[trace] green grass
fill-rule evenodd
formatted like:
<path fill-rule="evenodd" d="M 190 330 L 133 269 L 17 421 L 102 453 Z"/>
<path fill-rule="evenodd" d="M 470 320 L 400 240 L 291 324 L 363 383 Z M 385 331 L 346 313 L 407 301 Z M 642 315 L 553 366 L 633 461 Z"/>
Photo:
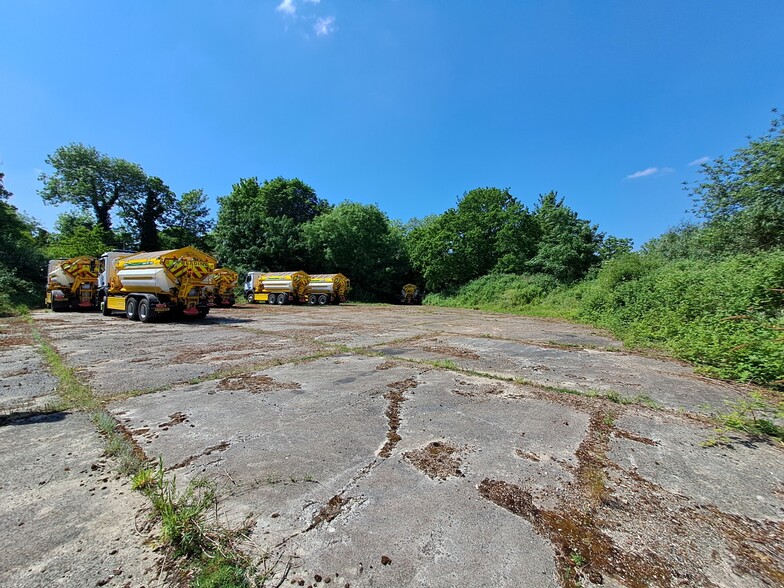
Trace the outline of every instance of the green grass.
<path fill-rule="evenodd" d="M 192 586 L 201 587 L 249 588 L 263 584 L 264 577 L 238 546 L 238 541 L 246 536 L 248 529 L 226 529 L 217 522 L 217 493 L 214 485 L 203 480 L 194 480 L 182 491 L 177 490 L 176 477 L 166 478 L 162 459 L 156 468 L 150 468 L 143 454 L 126 435 L 112 415 L 105 409 L 89 387 L 80 382 L 73 369 L 66 365 L 57 352 L 28 319 L 35 339 L 52 373 L 58 380 L 58 392 L 62 399 L 60 410 L 75 409 L 89 414 L 98 432 L 104 437 L 105 453 L 116 460 L 118 471 L 131 477 L 132 488 L 145 494 L 151 502 L 153 515 L 160 523 L 160 541 L 193 577 Z"/>

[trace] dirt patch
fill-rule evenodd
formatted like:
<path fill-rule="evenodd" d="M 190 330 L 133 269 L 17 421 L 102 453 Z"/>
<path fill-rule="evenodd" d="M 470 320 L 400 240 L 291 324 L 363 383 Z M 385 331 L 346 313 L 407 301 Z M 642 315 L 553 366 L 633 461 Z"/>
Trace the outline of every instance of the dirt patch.
<path fill-rule="evenodd" d="M 500 506 L 526 519 L 542 534 L 547 536 L 554 546 L 559 563 L 560 580 L 565 587 L 576 588 L 587 580 L 595 584 L 603 584 L 605 574 L 621 581 L 630 588 L 646 588 L 651 585 L 662 586 L 671 586 L 671 577 L 667 563 L 651 552 L 642 557 L 623 551 L 617 547 L 612 539 L 600 529 L 590 515 L 573 509 L 555 510 L 540 509 L 534 504 L 531 494 L 518 486 L 500 481 L 485 479 L 479 486 L 479 491 L 482 496 Z"/>
<path fill-rule="evenodd" d="M 653 446 L 659 445 L 659 443 L 651 439 L 637 435 L 628 431 L 623 430 L 615 428 L 613 432 L 613 436 L 616 437 L 623 438 L 640 443 L 648 445 Z"/>
<path fill-rule="evenodd" d="M 19 346 L 26 346 L 33 345 L 32 337 L 28 336 L 21 336 L 17 335 L 5 336 L 0 335 L 0 349 L 6 349 Z"/>
<path fill-rule="evenodd" d="M 199 454 L 191 456 L 167 469 L 172 470 L 188 466 L 199 458 L 203 456 L 211 455 L 214 452 L 222 452 L 227 450 L 232 445 L 228 442 L 224 441 L 216 445 L 207 448 Z"/>
<path fill-rule="evenodd" d="M 348 503 L 349 500 L 340 495 L 334 495 L 329 501 L 314 517 L 312 523 L 306 530 L 309 531 L 317 527 L 325 522 L 330 522 L 336 518 L 342 511 L 344 506 Z"/>
<path fill-rule="evenodd" d="M 383 396 L 388 402 L 386 413 L 388 424 L 387 440 L 385 444 L 379 452 L 379 456 L 385 458 L 390 456 L 394 448 L 401 439 L 398 431 L 400 424 L 400 410 L 402 403 L 406 400 L 404 395 L 406 391 L 416 387 L 418 383 L 413 377 L 402 381 L 390 383 L 387 387 L 392 389 Z"/>
<path fill-rule="evenodd" d="M 258 344 L 253 341 L 247 341 L 242 343 L 238 343 L 233 345 L 211 346 L 189 347 L 182 351 L 169 361 L 175 364 L 192 363 L 196 363 L 209 355 L 237 351 L 258 350 Z"/>
<path fill-rule="evenodd" d="M 451 477 L 465 477 L 461 469 L 461 458 L 456 455 L 460 450 L 459 448 L 444 442 L 434 441 L 422 448 L 402 454 L 413 466 L 427 474 L 430 478 L 445 480 Z"/>
<path fill-rule="evenodd" d="M 525 451 L 518 448 L 519 449 L 515 449 L 515 454 L 519 457 L 530 460 L 530 461 L 537 462 L 541 461 L 541 457 L 532 452 Z"/>
<path fill-rule="evenodd" d="M 459 388 L 453 389 L 452 393 L 462 396 L 471 397 L 483 395 L 499 395 L 505 393 L 506 389 L 503 385 L 496 383 L 478 383 L 455 379 L 456 382 Z"/>
<path fill-rule="evenodd" d="M 188 422 L 187 416 L 183 413 L 177 412 L 168 416 L 170 420 L 164 423 L 158 425 L 158 428 L 165 430 L 172 426 L 186 422 Z"/>
<path fill-rule="evenodd" d="M 476 360 L 480 359 L 480 355 L 472 351 L 462 348 L 445 345 L 430 345 L 421 347 L 423 350 L 429 352 L 438 354 L 447 355 L 458 358 Z"/>
<path fill-rule="evenodd" d="M 399 364 L 396 362 L 388 360 L 387 360 L 379 364 L 375 367 L 375 370 L 380 371 L 387 370 L 398 366 Z"/>
<path fill-rule="evenodd" d="M 217 384 L 217 389 L 223 391 L 245 391 L 253 394 L 269 392 L 280 390 L 297 390 L 301 389 L 300 383 L 292 382 L 280 382 L 269 376 L 265 375 L 244 375 L 232 376 L 223 379 Z"/>

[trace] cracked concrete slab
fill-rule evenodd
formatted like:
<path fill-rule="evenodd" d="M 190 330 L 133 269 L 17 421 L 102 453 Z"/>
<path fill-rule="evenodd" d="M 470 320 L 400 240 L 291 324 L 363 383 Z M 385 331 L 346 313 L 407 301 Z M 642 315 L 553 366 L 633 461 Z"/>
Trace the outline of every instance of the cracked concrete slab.
<path fill-rule="evenodd" d="M 35 322 L 85 381 L 110 399 L 109 408 L 151 460 L 160 456 L 179 483 L 205 476 L 219 484 L 222 520 L 234 525 L 250 517 L 255 521 L 253 540 L 260 552 L 280 557 L 273 581 L 306 586 L 401 586 L 507 585 L 532 586 L 770 586 L 784 581 L 780 475 L 784 461 L 780 446 L 744 446 L 736 452 L 699 446 L 712 429 L 703 404 L 744 397 L 747 389 L 697 377 L 685 364 L 620 352 L 620 343 L 595 330 L 566 323 L 456 309 L 347 305 L 322 308 L 246 305 L 213 311 L 205 322 L 139 324 L 87 314 L 34 314 Z M 568 394 L 558 389 L 615 392 L 630 399 L 644 394 L 669 409 L 617 404 L 605 399 Z M 116 351 L 119 334 L 133 344 Z"/>
<path fill-rule="evenodd" d="M 711 414 L 723 409 L 726 403 L 736 401 L 744 397 L 738 388 L 694 375 L 693 368 L 675 362 L 649 358 L 628 353 L 590 349 L 561 349 L 486 338 L 439 337 L 374 348 L 386 356 L 419 360 L 449 362 L 462 369 L 478 371 L 507 378 L 514 378 L 554 387 L 570 389 L 582 392 L 616 393 L 629 400 L 651 400 L 668 408 Z"/>
<path fill-rule="evenodd" d="M 136 533 L 136 517 L 147 502 L 142 496 L 131 491 L 129 481 L 116 475 L 103 455 L 103 446 L 89 418 L 85 414 L 53 413 L 16 418 L 0 426 L 0 468 L 8 474 L 0 479 L 0 549 L 0 585 L 22 588 L 38 588 L 44 586 L 119 586 L 137 587 L 157 585 L 157 554 L 143 544 L 147 537 Z"/>

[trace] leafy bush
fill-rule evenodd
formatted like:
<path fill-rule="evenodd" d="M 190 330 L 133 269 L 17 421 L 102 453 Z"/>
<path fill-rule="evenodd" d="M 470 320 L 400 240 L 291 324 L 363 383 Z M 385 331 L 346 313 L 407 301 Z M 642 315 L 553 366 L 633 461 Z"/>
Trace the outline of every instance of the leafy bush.
<path fill-rule="evenodd" d="M 682 261 L 664 262 L 661 258 L 636 254 L 620 257 L 607 263 L 592 281 L 585 283 L 579 318 L 609 329 L 629 344 L 662 346 L 680 357 L 698 364 L 714 375 L 741 381 L 781 385 L 784 372 L 784 251 L 751 255 L 739 255 L 715 262 Z"/>
<path fill-rule="evenodd" d="M 432 305 L 445 306 L 454 306 L 506 311 L 519 311 L 545 296 L 560 285 L 552 276 L 542 274 L 526 275 L 502 274 L 490 274 L 477 279 L 459 288 L 453 295 L 433 294 L 427 296 L 427 303 Z"/>
<path fill-rule="evenodd" d="M 15 316 L 24 313 L 28 307 L 33 307 L 42 305 L 44 296 L 42 287 L 37 286 L 29 281 L 19 278 L 11 271 L 4 266 L 0 264 L 0 316 Z"/>

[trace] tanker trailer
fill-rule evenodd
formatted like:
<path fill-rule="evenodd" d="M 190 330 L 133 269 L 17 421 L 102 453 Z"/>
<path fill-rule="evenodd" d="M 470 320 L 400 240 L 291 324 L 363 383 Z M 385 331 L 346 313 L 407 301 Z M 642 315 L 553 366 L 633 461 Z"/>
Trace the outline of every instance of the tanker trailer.
<path fill-rule="evenodd" d="M 129 319 L 147 322 L 159 316 L 187 316 L 203 318 L 209 311 L 205 289 L 208 285 L 208 278 L 215 268 L 216 262 L 214 258 L 192 247 L 185 247 L 181 249 L 131 254 L 119 252 L 107 252 L 102 257 L 102 274 L 99 282 L 102 314 L 109 316 L 113 311 L 123 311 Z"/>
<path fill-rule="evenodd" d="M 303 271 L 295 271 L 293 272 L 270 272 L 262 273 L 257 277 L 252 291 L 246 295 L 248 302 L 266 302 L 270 304 L 276 304 L 301 303 L 307 301 L 306 290 L 311 277 Z"/>
<path fill-rule="evenodd" d="M 422 297 L 420 292 L 419 287 L 414 284 L 407 284 L 403 286 L 401 294 L 401 304 L 422 304 Z"/>
<path fill-rule="evenodd" d="M 45 301 L 46 306 L 57 312 L 72 309 L 90 309 L 96 307 L 98 286 L 98 264 L 95 258 L 87 256 L 82 256 L 64 260 L 50 260 L 48 266 L 48 274 Z"/>
<path fill-rule="evenodd" d="M 235 303 L 235 296 L 234 291 L 238 282 L 238 274 L 230 269 L 223 268 L 219 268 L 214 270 L 208 280 L 208 284 L 206 292 L 209 307 L 232 307 Z"/>
<path fill-rule="evenodd" d="M 335 274 L 311 274 L 310 278 L 310 282 L 306 291 L 308 303 L 312 305 L 338 304 L 346 301 L 346 295 L 350 288 L 350 280 L 342 274 L 337 273 Z"/>

